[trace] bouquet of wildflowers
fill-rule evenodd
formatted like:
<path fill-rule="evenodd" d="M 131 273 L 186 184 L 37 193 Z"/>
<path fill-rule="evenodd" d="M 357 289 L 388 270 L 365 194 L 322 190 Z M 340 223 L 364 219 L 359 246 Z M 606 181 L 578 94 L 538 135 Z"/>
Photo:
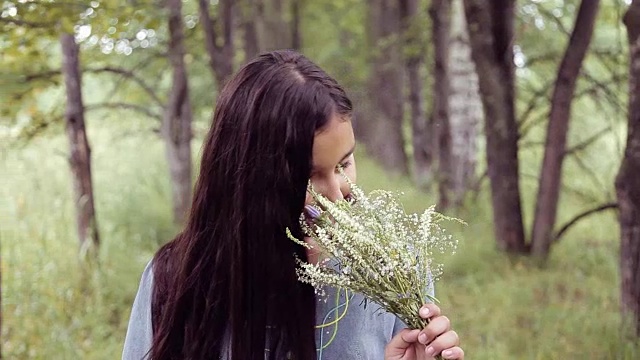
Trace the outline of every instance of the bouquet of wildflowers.
<path fill-rule="evenodd" d="M 383 310 L 395 314 L 411 328 L 422 329 L 428 322 L 418 316 L 419 308 L 427 301 L 438 301 L 430 295 L 429 290 L 442 271 L 442 265 L 433 261 L 433 254 L 455 250 L 457 243 L 439 224 L 442 220 L 451 219 L 437 213 L 432 206 L 421 214 L 406 214 L 395 194 L 385 191 L 375 191 L 367 195 L 352 182 L 352 199 L 332 202 L 309 186 L 309 190 L 316 204 L 305 209 L 315 219 L 311 222 L 303 215 L 300 220 L 305 235 L 313 240 L 315 250 L 321 250 L 327 258 L 317 264 L 305 262 L 299 259 L 297 272 L 299 280 L 314 286 L 318 294 L 323 295 L 323 286 L 331 286 L 361 293 L 368 299 L 380 305 Z M 309 249 L 311 245 L 301 239 L 296 239 L 287 228 L 287 234 L 291 240 Z M 330 259 L 337 266 L 327 266 Z"/>

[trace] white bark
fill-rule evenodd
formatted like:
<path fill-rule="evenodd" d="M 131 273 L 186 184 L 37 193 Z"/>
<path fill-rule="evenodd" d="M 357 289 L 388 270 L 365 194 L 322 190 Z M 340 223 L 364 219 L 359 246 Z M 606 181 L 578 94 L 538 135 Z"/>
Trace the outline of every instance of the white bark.
<path fill-rule="evenodd" d="M 462 0 L 453 0 L 449 71 L 450 81 L 449 113 L 452 147 L 453 164 L 452 172 L 453 176 L 452 183 L 454 200 L 457 204 L 462 201 L 466 192 L 475 179 L 480 125 L 483 118 L 483 111 L 478 84 L 478 78 L 473 60 L 472 60 Z"/>

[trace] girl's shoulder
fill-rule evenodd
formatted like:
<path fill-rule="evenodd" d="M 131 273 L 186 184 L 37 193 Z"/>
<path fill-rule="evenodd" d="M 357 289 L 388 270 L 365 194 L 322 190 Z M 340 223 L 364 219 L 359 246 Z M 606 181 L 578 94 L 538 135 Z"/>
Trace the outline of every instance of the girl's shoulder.
<path fill-rule="evenodd" d="M 122 359 L 146 359 L 152 342 L 152 309 L 151 309 L 154 279 L 153 272 L 153 260 L 150 260 L 146 266 L 141 276 L 137 293 L 132 308 L 124 344 Z"/>

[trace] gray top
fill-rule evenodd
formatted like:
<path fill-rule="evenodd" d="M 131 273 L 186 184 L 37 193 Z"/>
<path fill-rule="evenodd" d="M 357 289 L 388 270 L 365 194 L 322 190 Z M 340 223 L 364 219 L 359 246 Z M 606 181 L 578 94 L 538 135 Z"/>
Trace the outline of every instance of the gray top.
<path fill-rule="evenodd" d="M 365 307 L 361 304 L 364 298 L 362 295 L 329 288 L 326 299 L 318 299 L 316 314 L 318 327 L 316 331 L 316 343 L 318 347 L 318 360 L 333 360 L 338 359 L 361 360 L 384 360 L 384 348 L 395 334 L 407 326 L 394 315 L 380 311 L 379 306 L 371 302 Z M 138 292 L 133 305 L 126 336 L 122 358 L 124 360 L 149 360 L 145 356 L 149 350 L 152 342 L 151 299 L 153 284 L 153 271 L 149 263 L 142 274 Z M 434 289 L 429 289 L 432 294 Z"/>

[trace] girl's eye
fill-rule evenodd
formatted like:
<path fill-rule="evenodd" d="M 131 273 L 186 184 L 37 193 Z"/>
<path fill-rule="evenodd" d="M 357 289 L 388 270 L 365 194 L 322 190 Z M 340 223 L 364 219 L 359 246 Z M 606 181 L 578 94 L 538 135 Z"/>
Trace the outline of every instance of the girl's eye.
<path fill-rule="evenodd" d="M 351 166 L 351 161 L 346 161 L 342 163 L 337 165 L 336 169 L 337 171 L 344 170 Z"/>

